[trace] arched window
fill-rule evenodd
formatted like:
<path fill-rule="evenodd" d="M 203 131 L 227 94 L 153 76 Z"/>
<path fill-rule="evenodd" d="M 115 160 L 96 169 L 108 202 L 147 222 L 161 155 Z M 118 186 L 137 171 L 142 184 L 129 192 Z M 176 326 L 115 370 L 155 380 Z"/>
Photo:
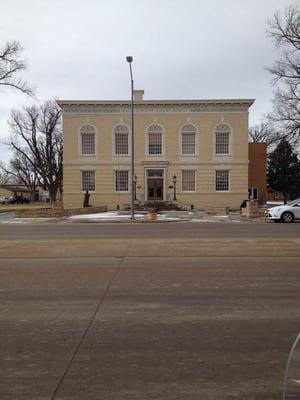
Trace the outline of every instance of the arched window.
<path fill-rule="evenodd" d="M 157 124 L 153 124 L 148 128 L 147 132 L 148 136 L 148 154 L 151 155 L 161 155 L 162 153 L 162 134 L 163 132 L 161 127 Z"/>
<path fill-rule="evenodd" d="M 196 128 L 191 124 L 187 124 L 185 125 L 184 125 L 181 131 L 181 153 L 184 155 L 194 155 L 196 152 Z"/>
<path fill-rule="evenodd" d="M 218 155 L 226 155 L 230 154 L 230 129 L 228 125 L 224 124 L 221 124 L 216 127 L 215 132 L 215 154 Z"/>
<path fill-rule="evenodd" d="M 129 144 L 128 146 L 129 131 L 127 126 L 125 125 L 119 125 L 114 128 L 114 141 L 115 145 L 114 146 L 116 155 L 128 155 L 128 150 Z"/>
<path fill-rule="evenodd" d="M 81 139 L 81 154 L 84 155 L 95 155 L 95 133 L 96 133 L 95 129 L 92 125 L 88 124 L 86 124 L 81 127 L 80 131 Z"/>

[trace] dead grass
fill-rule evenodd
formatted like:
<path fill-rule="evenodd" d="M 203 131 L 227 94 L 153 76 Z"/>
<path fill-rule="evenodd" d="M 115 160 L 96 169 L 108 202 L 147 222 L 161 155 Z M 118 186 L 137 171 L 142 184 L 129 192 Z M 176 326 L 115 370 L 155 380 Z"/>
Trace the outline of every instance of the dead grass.
<path fill-rule="evenodd" d="M 22 210 L 29 210 L 44 209 L 48 209 L 52 207 L 48 204 L 42 203 L 38 203 L 40 204 L 13 204 L 1 205 L 0 203 L 0 213 L 7 212 L 14 212 Z"/>

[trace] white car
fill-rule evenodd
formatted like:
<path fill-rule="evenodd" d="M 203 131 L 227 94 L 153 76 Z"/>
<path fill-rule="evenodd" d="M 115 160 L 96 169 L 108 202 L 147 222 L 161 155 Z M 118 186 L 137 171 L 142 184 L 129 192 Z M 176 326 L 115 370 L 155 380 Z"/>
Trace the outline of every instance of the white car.
<path fill-rule="evenodd" d="M 298 198 L 284 205 L 273 207 L 268 209 L 265 213 L 265 215 L 268 220 L 272 220 L 275 222 L 283 221 L 288 223 L 292 222 L 296 219 L 300 219 L 300 198 Z"/>
<path fill-rule="evenodd" d="M 0 204 L 6 205 L 4 204 L 9 204 L 10 198 L 8 197 L 0 197 Z"/>

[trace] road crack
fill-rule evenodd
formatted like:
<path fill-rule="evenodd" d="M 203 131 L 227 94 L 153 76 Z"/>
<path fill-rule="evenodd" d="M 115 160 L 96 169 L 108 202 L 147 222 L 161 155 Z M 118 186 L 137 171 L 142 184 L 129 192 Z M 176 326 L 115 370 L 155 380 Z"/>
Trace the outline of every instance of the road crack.
<path fill-rule="evenodd" d="M 119 271 L 124 260 L 129 246 L 128 246 L 123 257 L 121 257 L 119 263 L 116 268 L 111 279 L 110 280 L 103 294 L 100 299 L 94 312 L 90 319 L 88 324 L 82 335 L 80 340 L 73 353 L 65 369 L 63 374 L 60 379 L 51 397 L 51 400 L 55 400 L 61 386 L 71 367 L 74 360 L 87 336 L 88 333 L 104 301 L 116 276 Z"/>

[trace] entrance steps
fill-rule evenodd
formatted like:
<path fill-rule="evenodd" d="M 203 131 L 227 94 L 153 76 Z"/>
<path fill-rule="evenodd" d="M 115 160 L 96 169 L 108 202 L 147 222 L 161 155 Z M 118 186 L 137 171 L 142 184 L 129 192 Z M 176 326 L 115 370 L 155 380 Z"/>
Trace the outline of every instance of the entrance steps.
<path fill-rule="evenodd" d="M 138 211 L 147 211 L 151 210 L 162 211 L 182 211 L 187 209 L 177 202 L 173 201 L 157 201 L 153 202 L 149 201 L 150 202 L 140 203 L 136 203 L 135 206 L 135 210 Z M 124 208 L 125 211 L 131 210 L 130 205 L 126 205 Z"/>

